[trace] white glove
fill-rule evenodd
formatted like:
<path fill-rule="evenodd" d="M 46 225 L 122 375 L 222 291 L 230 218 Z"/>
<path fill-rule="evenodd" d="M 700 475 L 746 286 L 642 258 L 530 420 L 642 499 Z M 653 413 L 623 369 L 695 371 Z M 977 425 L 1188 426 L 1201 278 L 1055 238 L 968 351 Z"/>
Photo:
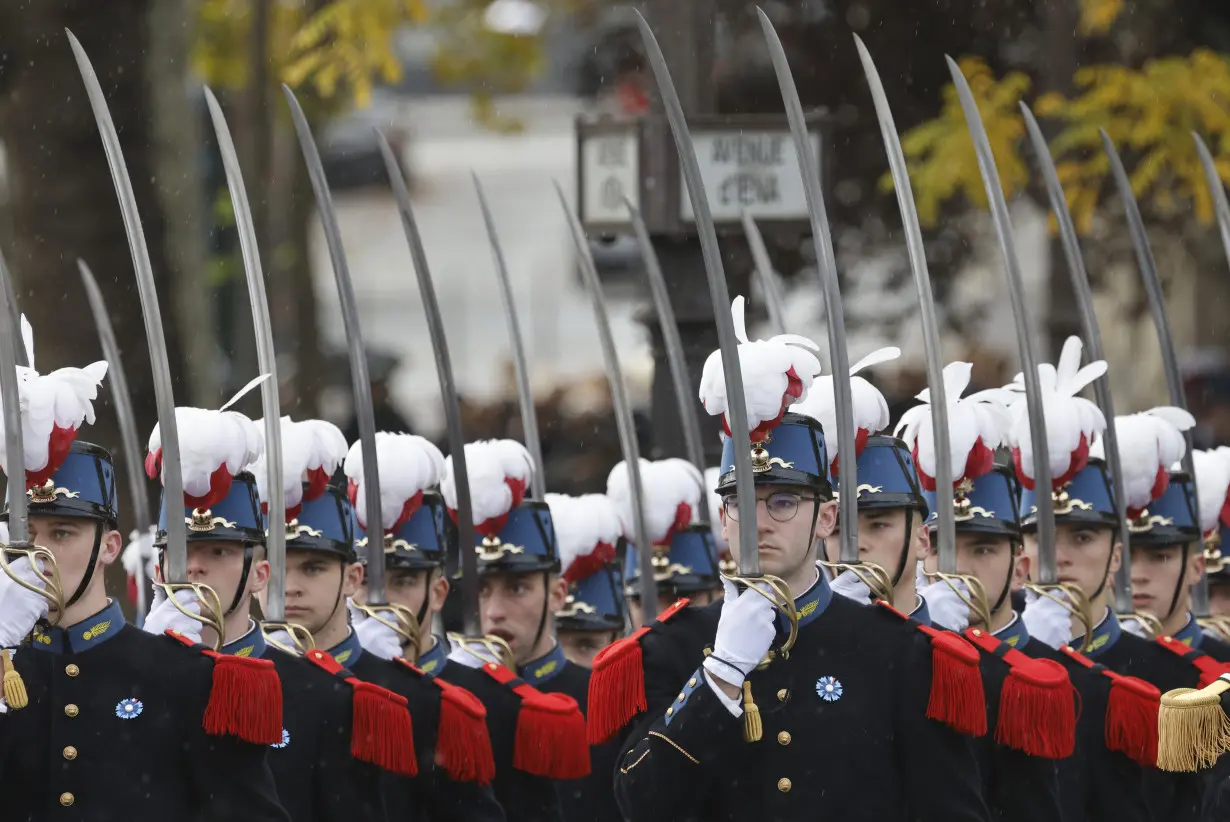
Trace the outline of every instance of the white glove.
<path fill-rule="evenodd" d="M 284 629 L 279 629 L 265 636 L 265 638 L 268 643 L 279 646 L 284 649 L 295 649 L 297 646 L 294 640 L 289 633 Z"/>
<path fill-rule="evenodd" d="M 354 625 L 355 634 L 364 650 L 382 659 L 389 660 L 401 657 L 402 653 L 401 637 L 392 629 L 377 619 L 366 619 Z"/>
<path fill-rule="evenodd" d="M 713 653 L 705 659 L 704 667 L 713 676 L 735 687 L 741 687 L 748 674 L 764 660 L 775 637 L 775 608 L 768 598 L 750 589 L 739 593 L 733 582 L 723 579 L 725 596 L 715 639 Z"/>
<path fill-rule="evenodd" d="M 834 592 L 842 596 L 864 604 L 871 604 L 871 593 L 869 588 L 861 578 L 850 570 L 845 570 L 831 582 L 831 587 Z"/>
<path fill-rule="evenodd" d="M 182 613 L 167 597 L 161 586 L 155 586 L 155 592 L 150 611 L 142 627 L 147 633 L 162 634 L 169 630 L 174 630 L 197 643 L 201 642 L 202 623 Z M 175 592 L 175 598 L 186 611 L 200 615 L 200 603 L 191 589 L 182 589 Z"/>
<path fill-rule="evenodd" d="M 47 615 L 50 605 L 46 598 L 20 585 L 4 573 L 0 573 L 0 647 L 13 647 L 23 641 L 38 621 Z M 46 588 L 46 583 L 35 569 L 26 555 L 10 564 L 11 571 L 24 581 L 40 589 Z"/>
<path fill-rule="evenodd" d="M 1122 620 L 1121 625 L 1122 629 L 1138 637 L 1148 640 L 1150 636 L 1148 629 L 1138 619 L 1128 617 Z"/>
<path fill-rule="evenodd" d="M 480 668 L 489 663 L 501 664 L 499 659 L 487 648 L 476 643 L 471 643 L 464 646 L 450 636 L 449 641 L 451 650 L 448 656 L 449 660 L 474 669 Z"/>
<path fill-rule="evenodd" d="M 361 622 L 367 619 L 367 615 L 355 605 L 352 598 L 347 597 L 346 601 L 346 605 L 350 620 L 353 626 Z"/>
<path fill-rule="evenodd" d="M 927 604 L 932 623 L 937 626 L 956 632 L 964 631 L 969 626 L 969 607 L 959 594 L 950 586 L 949 581 L 939 580 L 922 588 L 917 591 Z M 968 596 L 968 589 L 962 580 L 951 580 L 951 585 L 958 587 L 962 595 Z"/>
<path fill-rule="evenodd" d="M 1063 605 L 1046 596 L 1040 595 L 1031 590 L 1026 590 L 1026 605 L 1021 617 L 1030 636 L 1054 649 L 1068 644 L 1071 640 L 1071 614 Z M 1056 596 L 1064 596 L 1063 592 L 1057 592 Z"/>

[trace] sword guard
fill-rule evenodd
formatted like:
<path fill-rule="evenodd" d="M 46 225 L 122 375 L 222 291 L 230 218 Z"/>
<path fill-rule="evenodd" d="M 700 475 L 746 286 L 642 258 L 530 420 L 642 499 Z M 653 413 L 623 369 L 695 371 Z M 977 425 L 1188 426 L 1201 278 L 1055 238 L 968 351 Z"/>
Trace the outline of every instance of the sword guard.
<path fill-rule="evenodd" d="M 722 577 L 756 592 L 770 601 L 789 621 L 790 629 L 786 640 L 781 647 L 780 654 L 782 658 L 788 658 L 790 652 L 797 640 L 799 616 L 794 598 L 785 582 L 781 578 L 770 575 L 747 576 L 741 575 L 722 575 Z M 759 587 L 764 584 L 769 590 Z"/>
<path fill-rule="evenodd" d="M 48 619 L 51 625 L 56 625 L 63 615 L 65 604 L 64 596 L 57 563 L 53 554 L 47 549 L 28 542 L 13 542 L 0 547 L 0 569 L 18 585 L 47 599 L 52 609 Z M 19 577 L 11 568 L 10 562 L 15 561 L 22 556 L 27 557 L 35 571 L 45 583 L 45 587 L 34 585 Z M 40 559 L 46 566 L 46 572 L 40 566 Z"/>
<path fill-rule="evenodd" d="M 412 664 L 417 662 L 420 646 L 420 627 L 414 613 L 404 606 L 388 603 L 379 603 L 359 604 L 355 603 L 355 607 L 367 616 L 391 629 L 401 638 L 403 649 L 412 654 L 413 659 L 409 660 Z"/>
<path fill-rule="evenodd" d="M 516 671 L 515 657 L 509 644 L 502 638 L 491 635 L 475 637 L 466 636 L 459 633 L 450 633 L 445 636 L 449 641 L 481 658 L 485 658 L 470 648 L 480 649 L 495 658 L 499 664 L 511 671 Z"/>
<path fill-rule="evenodd" d="M 1230 617 L 1220 616 L 1198 617 L 1197 624 L 1201 627 L 1215 633 L 1224 641 L 1230 641 Z"/>
<path fill-rule="evenodd" d="M 891 578 L 886 569 L 875 563 L 861 561 L 852 563 L 819 560 L 817 564 L 836 572 L 849 571 L 857 576 L 870 590 L 873 597 L 894 606 L 893 584 Z"/>
<path fill-rule="evenodd" d="M 286 653 L 297 656 L 304 656 L 316 648 L 311 632 L 301 625 L 288 622 L 276 622 L 262 621 L 260 625 L 262 633 L 267 643 Z M 279 631 L 283 631 L 292 639 L 292 644 L 287 646 L 273 637 Z"/>
<path fill-rule="evenodd" d="M 153 581 L 153 584 L 161 588 L 178 611 L 206 627 L 213 629 L 216 635 L 213 650 L 219 651 L 224 643 L 225 635 L 224 619 L 225 613 L 218 594 L 208 585 L 201 583 L 166 583 Z M 179 590 L 189 590 L 193 592 L 201 606 L 201 614 L 195 614 L 185 608 L 174 595 Z"/>
<path fill-rule="evenodd" d="M 938 571 L 932 574 L 925 574 L 929 579 L 942 581 L 948 585 L 958 597 L 964 601 L 971 611 L 971 615 L 980 620 L 984 626 L 990 627 L 991 621 L 991 608 L 985 588 L 980 580 L 971 575 L 959 574 L 951 574 Z M 958 581 L 963 582 L 969 592 L 967 596 L 955 583 Z"/>
<path fill-rule="evenodd" d="M 1117 615 L 1120 620 L 1129 619 L 1135 620 L 1141 624 L 1149 634 L 1150 638 L 1155 638 L 1164 635 L 1164 631 L 1160 619 L 1151 613 L 1140 611 L 1130 612 Z"/>
<path fill-rule="evenodd" d="M 1072 583 L 1043 584 L 1039 583 L 1026 583 L 1026 588 L 1061 605 L 1085 626 L 1085 635 L 1080 651 L 1085 653 L 1090 649 L 1095 625 L 1092 614 L 1090 602 L 1081 589 Z M 1132 615 L 1145 624 L 1145 620 L 1138 616 Z M 1156 625 L 1160 631 L 1160 622 Z"/>

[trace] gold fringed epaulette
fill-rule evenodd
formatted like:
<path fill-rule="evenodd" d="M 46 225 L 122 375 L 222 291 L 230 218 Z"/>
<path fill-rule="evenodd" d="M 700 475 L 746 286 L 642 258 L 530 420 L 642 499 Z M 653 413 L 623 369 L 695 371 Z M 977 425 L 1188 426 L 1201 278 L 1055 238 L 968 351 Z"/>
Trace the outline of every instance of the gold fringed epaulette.
<path fill-rule="evenodd" d="M 1225 674 L 1207 686 L 1198 690 L 1186 688 L 1169 691 L 1162 695 L 1158 719 L 1158 768 L 1165 771 L 1192 772 L 1212 767 L 1224 753 L 1230 750 L 1230 720 L 1222 704 L 1223 697 L 1230 691 L 1230 674 Z"/>
<path fill-rule="evenodd" d="M 19 710 L 28 706 L 28 695 L 23 681 L 20 675 L 16 670 L 12 660 L 12 650 L 5 649 L 0 652 L 0 665 L 3 671 L 3 695 L 5 703 L 10 710 Z"/>

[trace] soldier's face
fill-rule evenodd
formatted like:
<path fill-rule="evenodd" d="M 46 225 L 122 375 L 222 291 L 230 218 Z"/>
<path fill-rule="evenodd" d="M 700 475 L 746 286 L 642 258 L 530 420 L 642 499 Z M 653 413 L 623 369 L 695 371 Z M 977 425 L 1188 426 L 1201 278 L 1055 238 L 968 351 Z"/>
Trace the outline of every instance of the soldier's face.
<path fill-rule="evenodd" d="M 786 486 L 761 486 L 756 488 L 757 501 L 755 519 L 761 573 L 780 577 L 788 582 L 804 583 L 803 577 L 813 573 L 815 555 L 812 548 L 816 541 L 829 538 L 835 528 L 837 505 L 835 501 L 820 501 L 813 490 Z M 733 517 L 727 507 L 722 512 L 723 533 L 735 558 L 739 557 L 741 528 L 749 527 L 753 517 L 742 511 Z M 797 497 L 797 506 L 792 514 L 786 511 L 779 495 Z M 819 509 L 813 528 L 813 516 L 818 505 Z"/>
<path fill-rule="evenodd" d="M 65 596 L 71 596 L 77 589 L 89 566 L 95 538 L 96 522 L 86 518 L 33 515 L 28 518 L 29 538 L 32 543 L 49 550 L 55 558 Z M 100 547 L 98 564 L 104 567 L 114 562 L 122 549 L 122 536 L 116 531 L 104 531 Z M 104 586 L 103 574 L 95 572 L 90 584 L 90 591 Z"/>
<path fill-rule="evenodd" d="M 892 575 L 896 575 L 898 567 L 913 568 L 923 548 L 930 545 L 929 535 L 918 513 L 909 509 L 892 509 L 866 510 L 859 511 L 858 544 L 860 561 L 876 564 Z M 834 562 L 839 558 L 840 524 L 829 539 L 825 541 L 826 559 Z M 907 552 L 906 563 L 902 565 L 902 552 Z"/>
<path fill-rule="evenodd" d="M 1175 545 L 1163 548 L 1139 547 L 1134 546 L 1131 551 L 1131 575 L 1133 608 L 1138 611 L 1144 611 L 1164 620 L 1172 615 L 1172 602 L 1182 577 L 1184 582 L 1177 601 L 1174 606 L 1174 613 L 1186 612 L 1188 606 L 1189 586 L 1203 571 L 1204 559 L 1201 550 L 1189 546 L 1185 562 L 1183 546 Z"/>
<path fill-rule="evenodd" d="M 236 541 L 195 541 L 188 544 L 188 578 L 190 582 L 206 584 L 217 593 L 224 609 L 229 607 L 237 592 L 243 579 L 245 548 L 243 543 Z M 262 591 L 268 582 L 269 564 L 266 560 L 253 559 L 245 584 L 243 595 L 248 596 Z M 241 599 L 239 609 L 246 611 L 246 607 Z"/>
<path fill-rule="evenodd" d="M 428 622 L 431 616 L 442 608 L 449 590 L 449 583 L 438 571 L 390 569 L 387 573 L 386 593 L 390 603 L 405 607 L 417 616 L 423 607 L 424 599 L 428 598 L 428 607 L 423 621 Z"/>
<path fill-rule="evenodd" d="M 325 628 L 330 619 L 346 613 L 340 602 L 354 594 L 361 578 L 361 566 L 346 563 L 339 558 L 314 551 L 288 551 L 286 559 L 286 617 L 289 622 L 299 624 L 315 635 Z"/>
<path fill-rule="evenodd" d="M 958 533 L 956 539 L 957 570 L 959 574 L 973 576 L 980 581 L 993 608 L 1007 586 L 1011 588 L 1022 584 L 1027 576 L 1028 560 L 1016 553 L 1011 541 L 1006 537 L 974 533 Z M 1010 607 L 1010 600 L 1005 596 L 999 607 Z M 971 625 L 976 624 L 975 615 L 971 612 Z"/>
<path fill-rule="evenodd" d="M 559 643 L 569 661 L 586 668 L 592 668 L 593 659 L 600 650 L 615 641 L 617 633 L 613 631 L 571 631 L 559 630 L 558 635 Z"/>
<path fill-rule="evenodd" d="M 1226 617 L 1230 616 L 1230 585 L 1223 583 L 1209 585 L 1209 602 L 1211 615 L 1221 617 Z"/>
<path fill-rule="evenodd" d="M 519 664 L 534 659 L 536 640 L 550 637 L 550 624 L 544 625 L 540 636 L 539 628 L 543 623 L 543 610 L 545 604 L 547 618 L 563 607 L 568 587 L 561 577 L 542 573 L 512 574 L 489 574 L 482 577 L 479 599 L 483 633 L 499 637 L 509 644 Z"/>
<path fill-rule="evenodd" d="M 1113 530 L 1069 523 L 1056 523 L 1056 565 L 1059 582 L 1074 584 L 1088 596 L 1101 589 L 1106 592 L 1110 586 L 1103 586 L 1109 563 L 1109 571 L 1112 575 L 1119 567 L 1122 555 L 1121 546 L 1115 541 Z M 1039 568 L 1037 552 L 1037 536 L 1036 532 L 1025 535 L 1025 549 L 1036 572 Z"/>

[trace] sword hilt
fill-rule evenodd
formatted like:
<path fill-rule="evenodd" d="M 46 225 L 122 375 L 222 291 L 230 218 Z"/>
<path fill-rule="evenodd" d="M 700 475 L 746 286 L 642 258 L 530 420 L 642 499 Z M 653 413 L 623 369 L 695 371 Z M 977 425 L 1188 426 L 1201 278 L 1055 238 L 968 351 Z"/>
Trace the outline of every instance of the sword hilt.
<path fill-rule="evenodd" d="M 799 614 L 794 598 L 784 580 L 772 575 L 729 575 L 723 574 L 722 577 L 755 592 L 764 597 L 787 618 L 790 628 L 787 638 L 781 647 L 780 653 L 783 658 L 788 658 L 790 652 L 797 640 L 799 624 Z"/>
<path fill-rule="evenodd" d="M 483 650 L 495 658 L 502 665 L 512 671 L 516 671 L 515 657 L 510 645 L 500 637 L 491 635 L 470 637 L 459 633 L 450 633 L 445 636 L 451 642 L 478 657 L 486 658 L 470 649 L 475 648 Z"/>
<path fill-rule="evenodd" d="M 1085 626 L 1085 636 L 1080 651 L 1084 652 L 1090 650 L 1095 625 L 1089 599 L 1079 587 L 1071 583 L 1056 583 L 1052 584 L 1036 583 L 1026 583 L 1026 588 L 1061 605 Z"/>
<path fill-rule="evenodd" d="M 883 601 L 890 605 L 894 605 L 894 593 L 892 580 L 887 570 L 877 563 L 862 561 L 851 563 L 819 560 L 818 564 L 825 568 L 833 570 L 837 572 L 848 571 L 856 575 L 869 589 L 873 597 Z"/>
<path fill-rule="evenodd" d="M 175 608 L 182 614 L 215 631 L 216 637 L 213 650 L 220 651 L 225 642 L 225 627 L 224 623 L 225 613 L 220 598 L 213 588 L 203 583 L 168 583 L 156 581 L 152 583 L 162 589 Z M 200 605 L 201 613 L 197 614 L 190 611 L 175 597 L 175 593 L 182 590 L 191 590 Z"/>
<path fill-rule="evenodd" d="M 421 632 L 418 620 L 413 612 L 404 606 L 390 603 L 369 603 L 363 604 L 355 603 L 355 607 L 364 614 L 391 629 L 399 636 L 404 651 L 410 651 L 413 658 L 407 661 L 417 662 L 420 646 Z"/>
<path fill-rule="evenodd" d="M 259 626 L 267 643 L 286 653 L 297 656 L 301 656 L 316 648 L 311 632 L 303 626 L 295 623 L 262 621 Z M 291 638 L 291 645 L 287 646 L 274 636 L 279 630 L 284 632 Z"/>
<path fill-rule="evenodd" d="M 1117 615 L 1121 621 L 1128 619 L 1132 619 L 1140 623 L 1143 628 L 1148 632 L 1151 638 L 1163 635 L 1164 629 L 1160 619 L 1151 613 L 1143 611 L 1136 611 Z"/>
<path fill-rule="evenodd" d="M 51 608 L 48 619 L 52 625 L 57 624 L 63 615 L 65 607 L 64 595 L 57 562 L 53 554 L 47 549 L 28 542 L 15 542 L 4 545 L 0 551 L 0 569 L 18 585 L 48 600 Z M 43 580 L 45 587 L 32 584 L 18 575 L 11 567 L 10 562 L 15 561 L 23 556 L 27 557 L 36 574 Z M 40 568 L 40 560 L 46 564 L 47 570 Z"/>
<path fill-rule="evenodd" d="M 923 573 L 927 578 L 944 582 L 968 607 L 972 616 L 978 619 L 989 631 L 992 620 L 990 601 L 985 588 L 980 579 L 972 575 L 937 571 L 933 574 Z M 968 593 L 963 592 L 960 587 L 956 585 L 957 581 L 964 583 Z"/>

